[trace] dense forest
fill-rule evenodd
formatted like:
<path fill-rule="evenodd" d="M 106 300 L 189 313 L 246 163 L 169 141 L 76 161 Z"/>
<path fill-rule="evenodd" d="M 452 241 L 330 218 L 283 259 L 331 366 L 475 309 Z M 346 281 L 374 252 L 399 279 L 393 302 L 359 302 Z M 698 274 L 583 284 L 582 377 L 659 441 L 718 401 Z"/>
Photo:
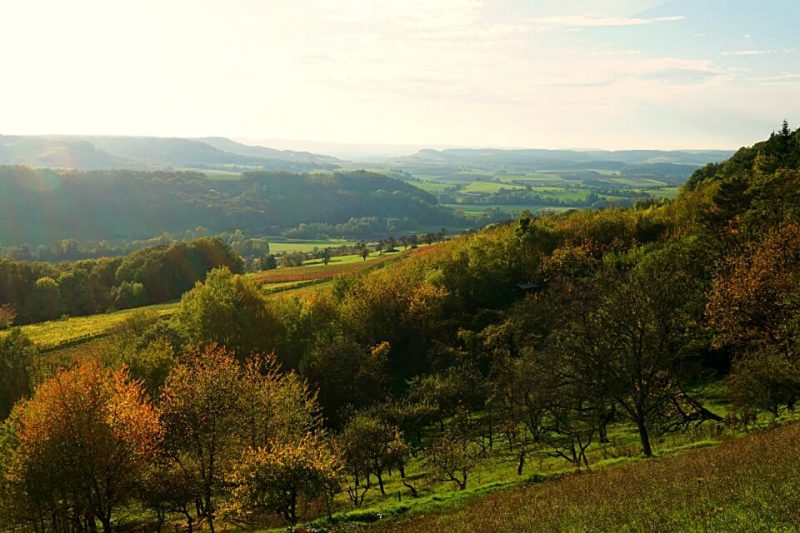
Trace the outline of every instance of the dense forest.
<path fill-rule="evenodd" d="M 340 225 L 339 230 L 348 235 L 386 233 L 411 227 L 467 224 L 456 219 L 451 211 L 438 206 L 434 197 L 406 183 L 378 174 L 363 172 L 341 172 L 317 175 L 261 172 L 246 173 L 238 180 L 211 180 L 204 174 L 193 172 L 112 170 L 85 172 L 38 170 L 22 167 L 0 167 L 0 241 L 6 245 L 26 243 L 35 246 L 81 236 L 82 240 L 145 239 L 167 232 L 178 233 L 202 227 L 214 233 L 239 229 L 251 235 L 276 235 L 305 223 Z"/>
<path fill-rule="evenodd" d="M 154 529 L 169 523 L 215 531 L 223 522 L 243 527 L 290 524 L 331 514 L 340 493 L 356 509 L 370 493 L 384 493 L 387 480 L 399 478 L 413 499 L 435 480 L 466 491 L 478 464 L 502 448 L 513 450 L 519 476 L 530 470 L 530 457 L 543 449 L 577 470 L 589 468 L 592 449 L 608 442 L 613 429 L 627 426 L 636 436 L 636 453 L 648 457 L 657 453 L 658 437 L 706 424 L 745 428 L 765 413 L 773 418 L 794 410 L 800 395 L 800 365 L 797 352 L 800 263 L 800 133 L 785 126 L 767 140 L 696 172 L 675 200 L 621 208 L 520 217 L 438 245 L 417 249 L 409 258 L 358 276 L 337 278 L 330 292 L 267 300 L 249 277 L 238 274 L 233 257 L 184 294 L 177 312 L 167 320 L 143 313 L 116 332 L 113 351 L 99 355 L 88 351 L 51 377 L 36 371 L 37 350 L 18 329 L 0 338 L 0 414 L 8 417 L 0 433 L 0 513 L 7 526 L 42 531 L 112 531 L 129 518 L 128 508 L 150 509 Z M 224 213 L 185 199 L 208 184 L 196 175 L 141 174 L 141 195 L 153 188 L 170 192 L 176 217 L 202 212 L 206 220 L 246 220 L 257 202 L 270 197 L 272 220 L 292 216 L 288 198 L 296 191 L 328 221 L 340 216 L 324 195 L 346 194 L 357 211 L 364 202 L 398 217 L 412 207 L 439 217 L 431 199 L 394 183 L 391 194 L 359 174 L 320 178 L 256 174 L 201 194 L 231 202 Z M 149 257 L 132 256 L 117 264 L 113 284 L 142 282 L 151 302 L 162 292 L 190 288 L 192 283 L 171 279 L 179 267 L 152 267 Z M 732 408 L 723 417 L 704 404 L 696 386 L 721 379 Z M 82 182 L 103 183 L 100 175 L 63 176 L 63 186 L 87 194 L 80 213 L 97 216 L 93 195 L 80 188 Z M 424 479 L 405 476 L 411 462 L 424 464 Z M 159 201 L 147 204 L 158 219 Z M 124 210 L 123 202 L 102 208 Z"/>

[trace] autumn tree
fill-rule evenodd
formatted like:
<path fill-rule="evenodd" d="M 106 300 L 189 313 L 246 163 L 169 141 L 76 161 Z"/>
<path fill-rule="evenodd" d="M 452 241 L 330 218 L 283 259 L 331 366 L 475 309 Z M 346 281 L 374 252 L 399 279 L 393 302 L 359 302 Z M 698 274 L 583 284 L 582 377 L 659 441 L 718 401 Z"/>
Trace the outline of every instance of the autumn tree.
<path fill-rule="evenodd" d="M 57 531 L 72 529 L 74 524 L 88 524 L 90 530 L 95 520 L 100 522 L 105 532 L 112 532 L 114 512 L 131 498 L 146 466 L 156 453 L 162 436 L 158 410 L 148 401 L 146 393 L 138 383 L 131 380 L 125 370 L 108 371 L 95 362 L 86 362 L 70 370 L 62 370 L 38 388 L 34 397 L 20 405 L 15 411 L 9 426 L 14 443 L 4 474 L 5 496 L 13 501 L 18 520 L 34 527 L 50 527 Z"/>
<path fill-rule="evenodd" d="M 235 473 L 255 468 L 265 476 L 273 475 L 260 469 L 278 468 L 267 455 L 285 453 L 294 461 L 297 457 L 291 447 L 319 431 L 321 422 L 315 397 L 304 382 L 293 373 L 283 374 L 274 356 L 253 356 L 244 367 L 226 348 L 212 346 L 186 354 L 170 372 L 162 389 L 161 401 L 165 431 L 165 453 L 186 475 L 177 479 L 181 493 L 196 497 L 197 521 L 206 523 L 213 532 L 220 509 L 216 499 L 245 481 Z M 253 512 L 245 504 L 249 499 L 243 496 L 233 514 Z M 307 440 L 306 452 L 312 441 Z"/>
<path fill-rule="evenodd" d="M 243 389 L 241 368 L 232 355 L 220 347 L 211 346 L 203 351 L 195 351 L 184 356 L 168 375 L 161 394 L 166 451 L 180 466 L 197 485 L 195 491 L 199 499 L 197 503 L 199 518 L 203 519 L 213 532 L 216 512 L 215 493 L 222 488 L 224 475 L 231 468 L 241 448 L 237 448 L 242 430 Z"/>
<path fill-rule="evenodd" d="M 766 409 L 777 416 L 780 404 L 792 406 L 800 399 L 800 352 L 797 347 L 800 339 L 800 324 L 797 319 L 800 314 L 800 225 L 786 224 L 768 233 L 761 242 L 753 244 L 741 254 L 731 257 L 723 270 L 715 280 L 708 304 L 709 323 L 715 332 L 715 344 L 733 349 L 736 357 L 729 383 L 735 403 L 741 408 L 753 407 Z"/>
<path fill-rule="evenodd" d="M 13 307 L 9 304 L 0 305 L 0 331 L 10 328 L 12 326 L 17 315 Z"/>
<path fill-rule="evenodd" d="M 324 496 L 331 487 L 337 484 L 340 468 L 337 457 L 320 433 L 308 433 L 292 443 L 284 443 L 267 448 L 259 447 L 248 450 L 242 460 L 238 462 L 230 477 L 231 483 L 235 485 L 232 495 L 231 511 L 239 516 L 253 516 L 265 512 L 276 513 L 282 517 L 290 524 L 295 524 L 298 519 L 297 507 L 300 498 L 312 499 Z"/>

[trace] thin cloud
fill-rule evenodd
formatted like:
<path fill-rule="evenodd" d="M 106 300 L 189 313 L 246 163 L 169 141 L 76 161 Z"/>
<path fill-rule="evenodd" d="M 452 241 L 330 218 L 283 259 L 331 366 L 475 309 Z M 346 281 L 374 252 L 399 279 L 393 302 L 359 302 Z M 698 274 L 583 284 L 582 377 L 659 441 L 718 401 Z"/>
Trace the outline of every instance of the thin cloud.
<path fill-rule="evenodd" d="M 800 74 L 796 73 L 784 73 L 777 75 L 764 77 L 752 78 L 749 80 L 753 82 L 764 83 L 800 83 Z"/>
<path fill-rule="evenodd" d="M 531 20 L 532 26 L 538 31 L 544 31 L 560 29 L 565 30 L 574 30 L 586 28 L 642 26 L 662 22 L 672 22 L 685 20 L 685 16 L 672 16 L 651 18 L 635 17 L 605 17 L 574 15 L 568 16 L 560 16 L 536 18 Z"/>
<path fill-rule="evenodd" d="M 738 50 L 736 51 L 728 51 L 722 52 L 722 56 L 740 56 L 744 57 L 753 56 L 760 56 L 773 54 L 778 52 L 774 50 Z"/>

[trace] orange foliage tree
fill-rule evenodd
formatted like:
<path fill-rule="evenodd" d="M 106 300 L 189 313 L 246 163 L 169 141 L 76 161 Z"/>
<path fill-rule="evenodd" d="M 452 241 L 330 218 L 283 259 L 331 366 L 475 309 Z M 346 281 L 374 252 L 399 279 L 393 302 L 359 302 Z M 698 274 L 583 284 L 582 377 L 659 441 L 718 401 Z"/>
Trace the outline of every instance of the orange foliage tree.
<path fill-rule="evenodd" d="M 800 397 L 800 353 L 797 348 L 800 335 L 800 225 L 786 224 L 768 233 L 762 242 L 754 244 L 742 254 L 732 258 L 724 272 L 715 279 L 707 308 L 710 326 L 715 330 L 715 344 L 733 348 L 737 356 L 729 383 L 729 391 L 734 402 L 742 413 L 751 408 L 763 408 L 777 416 L 781 405 L 786 403 L 791 409 Z"/>
<path fill-rule="evenodd" d="M 308 390 L 306 384 L 292 373 L 283 374 L 273 356 L 251 358 L 247 366 L 240 365 L 235 356 L 224 348 L 212 345 L 203 350 L 185 355 L 171 371 L 162 390 L 161 403 L 165 433 L 165 450 L 172 464 L 177 465 L 183 476 L 174 480 L 181 486 L 180 492 L 193 499 L 198 513 L 198 521 L 206 524 L 214 532 L 216 518 L 224 508 L 217 503 L 217 498 L 245 481 L 235 476 L 255 454 L 259 457 L 293 446 L 318 430 L 320 421 L 315 397 Z M 251 509 L 244 505 L 228 510 L 229 514 L 249 513 Z"/>
<path fill-rule="evenodd" d="M 158 409 L 149 402 L 141 383 L 130 380 L 127 370 L 108 370 L 93 362 L 85 362 L 70 370 L 62 370 L 40 386 L 32 399 L 18 404 L 5 428 L 3 446 L 7 460 L 2 472 L 3 505 L 0 512 L 15 521 L 43 530 L 51 528 L 56 531 L 95 529 L 95 521 L 100 521 L 105 532 L 111 531 L 114 510 L 130 498 L 148 462 L 154 457 L 162 437 Z"/>

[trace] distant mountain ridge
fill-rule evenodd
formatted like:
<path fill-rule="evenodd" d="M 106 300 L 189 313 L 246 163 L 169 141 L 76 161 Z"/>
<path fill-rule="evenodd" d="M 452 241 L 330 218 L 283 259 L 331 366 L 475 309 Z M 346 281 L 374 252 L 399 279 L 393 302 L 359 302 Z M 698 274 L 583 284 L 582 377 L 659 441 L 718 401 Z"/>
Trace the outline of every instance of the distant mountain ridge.
<path fill-rule="evenodd" d="M 332 169 L 338 166 L 336 158 L 305 152 L 284 151 L 258 146 L 249 146 L 224 138 L 191 139 L 179 138 L 110 136 L 12 136 L 0 135 L 0 164 L 83 170 L 118 168 L 135 169 L 192 168 L 305 172 L 320 169 Z"/>
<path fill-rule="evenodd" d="M 681 150 L 665 151 L 659 150 L 589 151 L 567 150 L 525 149 L 508 150 L 500 149 L 468 149 L 421 150 L 413 155 L 394 159 L 390 162 L 396 166 L 434 165 L 451 166 L 468 166 L 474 168 L 503 169 L 553 170 L 567 168 L 577 165 L 584 167 L 593 162 L 602 163 L 602 167 L 615 166 L 653 164 L 666 164 L 692 166 L 698 167 L 711 162 L 721 161 L 730 157 L 735 152 L 719 150 Z"/>

